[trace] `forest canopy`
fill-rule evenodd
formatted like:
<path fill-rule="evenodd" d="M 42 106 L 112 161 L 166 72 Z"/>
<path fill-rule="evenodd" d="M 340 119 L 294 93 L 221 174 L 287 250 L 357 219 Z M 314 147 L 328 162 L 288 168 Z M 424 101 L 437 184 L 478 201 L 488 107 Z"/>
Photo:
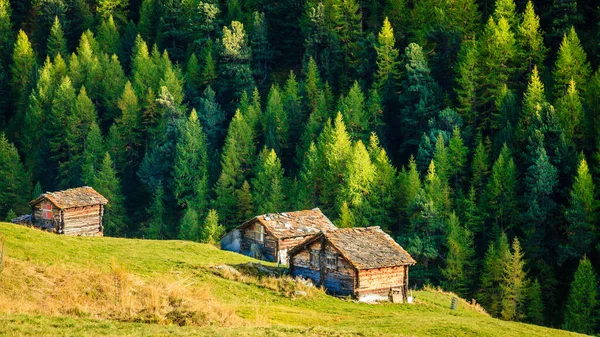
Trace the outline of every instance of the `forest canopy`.
<path fill-rule="evenodd" d="M 595 270 L 600 266 L 597 185 L 600 175 L 600 9 L 593 0 L 361 0 L 165 0 L 0 0 L 0 219 L 29 212 L 27 202 L 41 192 L 90 185 L 109 199 L 104 220 L 105 235 L 218 242 L 223 233 L 256 214 L 318 207 L 340 227 L 381 225 L 418 261 L 410 275 L 415 284 L 436 284 L 481 303 L 491 315 L 505 319 L 556 326 L 585 333 L 597 333 L 598 283 Z"/>

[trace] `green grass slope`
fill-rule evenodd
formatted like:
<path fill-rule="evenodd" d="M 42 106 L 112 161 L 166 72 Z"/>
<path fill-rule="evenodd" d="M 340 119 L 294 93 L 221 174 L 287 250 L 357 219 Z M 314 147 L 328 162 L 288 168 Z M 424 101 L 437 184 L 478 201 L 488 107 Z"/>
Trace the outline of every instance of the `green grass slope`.
<path fill-rule="evenodd" d="M 5 240 L 5 266 L 0 277 L 0 336 L 151 336 L 416 336 L 575 336 L 568 332 L 494 319 L 461 300 L 457 311 L 449 310 L 451 294 L 432 290 L 415 292 L 415 305 L 384 304 L 364 304 L 325 295 L 322 290 L 306 286 L 287 277 L 274 277 L 261 274 L 255 265 L 248 266 L 249 262 L 259 262 L 244 256 L 219 250 L 213 246 L 181 241 L 159 241 L 111 238 L 65 237 L 0 222 L 0 234 Z M 241 274 L 213 267 L 230 264 L 241 270 Z M 306 292 L 306 296 L 297 296 L 297 290 Z"/>

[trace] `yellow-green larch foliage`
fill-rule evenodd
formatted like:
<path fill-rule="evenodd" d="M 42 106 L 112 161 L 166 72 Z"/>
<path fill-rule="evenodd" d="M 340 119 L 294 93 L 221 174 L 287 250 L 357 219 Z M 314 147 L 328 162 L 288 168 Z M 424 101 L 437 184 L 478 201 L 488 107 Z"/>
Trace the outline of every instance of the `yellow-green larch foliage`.
<path fill-rule="evenodd" d="M 393 89 L 397 80 L 399 69 L 399 65 L 398 58 L 399 52 L 395 47 L 395 42 L 394 31 L 387 17 L 386 16 L 381 30 L 378 35 L 377 45 L 375 47 L 377 54 L 376 65 L 377 63 L 377 72 L 375 76 L 374 87 L 380 91 L 387 86 L 392 86 L 388 89 Z"/>

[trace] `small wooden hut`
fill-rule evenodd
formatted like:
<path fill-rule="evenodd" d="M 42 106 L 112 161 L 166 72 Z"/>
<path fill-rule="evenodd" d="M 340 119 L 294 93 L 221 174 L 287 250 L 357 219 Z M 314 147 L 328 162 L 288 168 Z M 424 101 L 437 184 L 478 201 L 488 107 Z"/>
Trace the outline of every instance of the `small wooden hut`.
<path fill-rule="evenodd" d="M 378 227 L 368 227 L 366 228 L 345 228 L 332 231 L 325 231 L 313 237 L 290 251 L 290 272 L 292 276 L 299 276 L 311 279 L 315 285 L 323 285 L 329 293 L 342 296 L 352 295 L 359 299 L 366 300 L 386 300 L 393 296 L 394 302 L 407 300 L 409 266 L 415 264 L 414 259 L 387 234 Z"/>
<path fill-rule="evenodd" d="M 324 230 L 333 230 L 337 228 L 332 223 L 317 207 L 316 209 L 282 213 L 272 213 L 257 216 L 247 221 L 227 234 L 221 241 L 221 248 L 269 261 L 276 261 L 283 264 L 288 264 L 288 251 Z"/>
<path fill-rule="evenodd" d="M 103 236 L 102 217 L 107 200 L 100 194 L 91 187 L 86 186 L 54 192 L 47 192 L 41 195 L 29 203 L 32 209 L 31 220 L 32 225 L 41 229 L 54 232 L 58 234 L 70 235 Z"/>

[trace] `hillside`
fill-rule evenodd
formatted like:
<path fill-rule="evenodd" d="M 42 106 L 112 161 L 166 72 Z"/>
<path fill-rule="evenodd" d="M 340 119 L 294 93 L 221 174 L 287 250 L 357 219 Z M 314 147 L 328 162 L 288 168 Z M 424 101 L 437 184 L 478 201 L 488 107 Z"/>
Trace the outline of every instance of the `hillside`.
<path fill-rule="evenodd" d="M 286 278 L 256 277 L 256 268 L 249 268 L 247 262 L 258 262 L 240 255 L 222 251 L 212 246 L 184 241 L 158 241 L 112 238 L 65 237 L 0 222 L 0 232 L 6 244 L 5 268 L 0 276 L 0 335 L 9 336 L 33 335 L 126 336 L 148 335 L 273 336 L 349 336 L 353 335 L 374 336 L 567 336 L 575 334 L 535 326 L 493 319 L 460 300 L 458 311 L 449 311 L 450 295 L 431 290 L 415 292 L 416 305 L 362 304 L 328 296 L 318 289 L 311 288 Z M 225 264 L 232 265 L 245 272 L 240 275 L 212 267 Z M 296 290 L 305 291 L 307 296 L 295 296 Z"/>

